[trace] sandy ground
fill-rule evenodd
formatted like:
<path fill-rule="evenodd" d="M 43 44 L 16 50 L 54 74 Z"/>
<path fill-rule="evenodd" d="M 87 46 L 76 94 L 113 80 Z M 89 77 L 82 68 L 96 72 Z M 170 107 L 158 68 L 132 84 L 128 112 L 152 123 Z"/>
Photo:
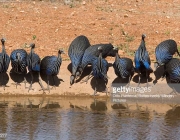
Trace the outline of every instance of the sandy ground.
<path fill-rule="evenodd" d="M 0 88 L 1 95 L 60 95 L 65 96 L 63 95 L 70 96 L 86 96 L 93 95 L 95 87 L 95 85 L 97 87 L 97 91 L 99 95 L 104 96 L 107 94 L 103 92 L 105 89 L 105 84 L 103 80 L 98 80 L 98 84 L 96 85 L 95 78 L 91 77 L 91 79 L 89 79 L 88 83 L 81 83 L 82 80 L 86 79 L 87 75 L 89 74 L 91 70 L 90 66 L 87 67 L 84 72 L 81 79 L 71 86 L 70 85 L 70 78 L 71 72 L 68 70 L 71 68 L 70 61 L 63 61 L 60 70 L 59 74 L 55 77 L 55 81 L 56 87 L 54 87 L 50 90 L 50 94 L 47 90 L 45 94 L 44 94 L 42 90 L 40 91 L 41 88 L 38 82 L 38 75 L 34 73 L 34 77 L 33 90 L 28 91 L 29 84 L 31 80 L 31 77 L 29 73 L 27 73 L 26 78 L 29 83 L 26 84 L 26 89 L 24 83 L 21 83 L 21 85 L 18 85 L 16 90 L 16 85 L 14 85 L 15 81 L 20 82 L 24 81 L 23 80 L 23 75 L 14 75 L 10 73 L 6 73 L 8 74 L 4 78 L 6 82 L 8 87 L 7 86 L 4 91 L 3 87 Z M 172 92 L 172 88 L 167 84 L 166 79 L 162 81 L 159 78 L 157 82 L 154 86 L 153 81 L 155 80 L 155 76 L 153 72 L 150 76 L 149 81 L 149 87 L 151 91 L 149 92 L 148 93 L 147 89 L 143 89 L 148 87 L 146 87 L 146 78 L 142 76 L 141 81 L 140 88 L 143 88 L 141 92 L 136 92 L 132 91 L 127 93 L 128 94 L 139 95 L 137 94 L 145 95 L 170 94 L 168 93 Z M 120 83 L 126 83 L 125 86 L 128 82 L 128 78 L 123 80 L 118 78 L 117 77 L 114 72 L 114 70 L 112 66 L 113 61 L 109 61 L 109 65 L 110 65 L 107 76 L 109 77 L 107 86 L 108 90 L 108 94 L 109 96 L 112 91 L 111 84 L 113 84 L 113 87 L 121 87 Z M 130 83 L 130 86 L 136 88 L 138 84 L 138 77 L 136 73 L 135 74 Z M 43 86 L 46 88 L 47 86 L 46 81 L 46 77 L 45 77 L 41 75 L 42 81 Z M 156 71 L 157 78 L 158 77 L 162 74 L 162 70 L 160 68 L 159 73 L 159 75 Z M 52 87 L 53 83 L 52 77 L 50 80 L 50 88 Z M 11 67 L 10 65 L 8 72 L 11 72 L 10 71 Z M 122 93 L 126 94 L 125 92 Z"/>

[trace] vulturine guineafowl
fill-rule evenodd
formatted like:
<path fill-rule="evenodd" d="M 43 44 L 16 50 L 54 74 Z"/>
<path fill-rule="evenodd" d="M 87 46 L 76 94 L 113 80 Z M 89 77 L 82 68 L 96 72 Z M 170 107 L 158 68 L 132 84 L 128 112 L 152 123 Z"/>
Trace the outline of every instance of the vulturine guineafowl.
<path fill-rule="evenodd" d="M 180 83 L 180 60 L 176 58 L 172 58 L 169 62 L 165 64 L 165 71 L 163 76 L 164 78 L 167 74 L 168 78 L 169 76 L 170 82 L 179 83 Z"/>
<path fill-rule="evenodd" d="M 43 89 L 46 90 L 48 90 L 50 93 L 49 82 L 49 77 L 52 76 L 53 78 L 54 84 L 55 86 L 54 76 L 56 76 L 59 72 L 62 61 L 61 54 L 65 52 L 63 50 L 59 50 L 58 53 L 58 57 L 56 56 L 47 56 L 42 59 L 40 66 L 40 70 L 42 73 L 47 75 L 47 89 Z"/>
<path fill-rule="evenodd" d="M 0 54 L 0 73 L 2 73 L 2 83 L 4 80 L 4 75 L 7 71 L 9 66 L 10 61 L 10 57 L 8 55 L 5 50 L 5 39 L 3 38 L 1 39 L 2 47 L 2 52 Z M 4 90 L 5 90 L 5 86 L 7 85 L 2 85 L 4 86 Z"/>
<path fill-rule="evenodd" d="M 27 83 L 25 76 L 27 72 L 27 67 L 26 69 L 27 65 L 27 52 L 23 49 L 17 49 L 13 51 L 12 52 L 10 56 L 11 64 L 12 68 L 11 72 L 14 73 L 22 74 L 24 75 L 24 79 L 25 87 L 26 89 L 26 81 Z M 16 81 L 16 89 L 18 84 Z"/>
<path fill-rule="evenodd" d="M 116 54 L 115 61 L 113 64 L 113 67 L 116 75 L 121 78 L 125 78 L 129 77 L 129 81 L 128 84 L 129 84 L 131 79 L 134 74 L 134 70 L 133 61 L 129 58 L 122 57 L 122 59 L 118 54 L 118 49 L 117 47 L 113 49 L 116 50 Z"/>
<path fill-rule="evenodd" d="M 91 46 L 86 49 L 83 56 L 81 64 L 78 69 L 79 73 L 80 71 L 79 78 L 83 72 L 84 68 L 89 64 L 92 64 L 93 60 L 97 57 L 99 57 L 100 51 L 99 53 L 98 49 L 101 45 L 102 51 L 102 58 L 107 58 L 105 57 L 110 56 L 114 57 L 116 54 L 114 50 L 112 49 L 114 48 L 112 44 L 98 44 Z"/>
<path fill-rule="evenodd" d="M 156 70 L 158 66 L 160 66 L 164 65 L 170 61 L 173 57 L 173 55 L 177 52 L 178 55 L 180 56 L 180 55 L 177 48 L 177 43 L 173 40 L 171 39 L 167 39 L 169 40 L 166 40 L 162 42 L 157 46 L 155 50 L 156 60 L 158 62 L 155 62 L 155 68 Z"/>
<path fill-rule="evenodd" d="M 96 88 L 97 84 L 98 86 L 97 79 L 102 79 L 106 82 L 106 86 L 108 81 L 108 79 L 107 72 L 109 68 L 108 63 L 105 59 L 102 58 L 102 53 L 103 51 L 102 46 L 99 46 L 98 49 L 99 53 L 99 57 L 94 56 L 94 59 L 92 61 L 92 72 L 90 73 L 85 81 L 89 80 L 90 75 L 93 75 L 96 79 L 95 87 L 94 91 L 94 95 L 96 95 L 97 91 L 96 91 L 97 89 Z M 105 92 L 106 90 L 106 96 L 107 94 L 107 87 L 106 87 Z"/>
<path fill-rule="evenodd" d="M 75 79 L 76 79 L 76 76 L 79 76 L 79 72 L 77 71 L 80 64 L 82 60 L 85 50 L 89 47 L 90 47 L 90 43 L 87 37 L 83 35 L 79 35 L 81 36 L 76 37 L 72 42 L 69 47 L 68 54 L 71 60 L 72 66 L 72 73 L 70 77 L 70 85 L 72 85 L 73 84 Z"/>
<path fill-rule="evenodd" d="M 142 40 L 140 45 L 138 49 L 135 53 L 135 57 L 134 60 L 135 64 L 135 68 L 136 72 L 138 72 L 139 79 L 138 83 L 138 87 L 140 83 L 140 74 L 144 76 L 145 75 L 147 79 L 147 87 L 148 85 L 148 81 L 150 73 L 154 72 L 153 71 L 150 65 L 151 65 L 151 63 L 149 55 L 146 49 L 145 40 L 144 40 L 146 36 L 144 33 L 142 36 Z"/>
<path fill-rule="evenodd" d="M 42 89 L 44 90 L 44 87 L 43 86 L 39 75 L 40 71 L 40 64 L 41 60 L 39 56 L 40 55 L 37 55 L 34 51 L 35 45 L 33 42 L 31 45 L 30 43 L 31 50 L 29 54 L 28 55 L 27 63 L 29 72 L 30 72 L 31 76 L 31 81 L 28 91 L 28 93 L 31 88 L 32 90 L 32 85 L 34 77 L 33 78 L 33 73 L 36 72 L 38 73 L 38 77 L 39 83 Z"/>

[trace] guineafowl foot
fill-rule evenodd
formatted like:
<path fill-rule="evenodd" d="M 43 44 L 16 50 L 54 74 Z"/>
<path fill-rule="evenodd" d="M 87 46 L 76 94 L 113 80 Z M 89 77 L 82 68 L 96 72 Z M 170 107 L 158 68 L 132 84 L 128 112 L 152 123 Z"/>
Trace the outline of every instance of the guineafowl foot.
<path fill-rule="evenodd" d="M 11 83 L 11 84 L 16 86 L 16 90 L 18 85 L 21 86 L 21 85 L 22 84 L 15 82 L 17 83 Z"/>
<path fill-rule="evenodd" d="M 86 82 L 87 85 L 88 81 L 91 77 L 89 76 L 84 80 L 83 80 L 80 82 L 81 84 L 85 82 Z"/>
<path fill-rule="evenodd" d="M 167 77 L 163 76 L 165 77 L 160 77 L 162 78 L 161 81 L 162 81 Z"/>
<path fill-rule="evenodd" d="M 1 88 L 2 86 L 5 91 L 5 87 L 10 87 L 6 85 L 1 85 Z"/>
<path fill-rule="evenodd" d="M 28 93 L 30 90 L 34 90 L 32 87 L 32 85 L 30 85 L 29 88 L 27 86 L 26 88 L 28 88 Z"/>
<path fill-rule="evenodd" d="M 89 80 L 83 80 L 79 83 L 83 84 L 82 83 L 86 82 L 87 85 L 88 81 Z"/>
<path fill-rule="evenodd" d="M 95 86 L 94 94 L 92 95 L 97 96 L 99 96 L 99 94 L 97 94 L 97 91 Z"/>
<path fill-rule="evenodd" d="M 157 82 L 157 80 L 154 80 L 153 82 L 154 86 Z"/>
<path fill-rule="evenodd" d="M 26 81 L 25 77 L 23 82 L 25 85 L 25 90 L 27 87 L 26 88 L 27 79 Z"/>
<path fill-rule="evenodd" d="M 93 72 L 91 72 L 85 80 L 82 80 L 81 84 L 82 83 L 86 82 L 86 85 L 88 81 L 91 77 Z"/>
<path fill-rule="evenodd" d="M 172 92 L 171 92 L 167 95 L 174 95 L 172 94 L 177 95 L 178 94 L 174 88 L 173 88 Z"/>
<path fill-rule="evenodd" d="M 102 91 L 102 93 L 106 93 L 106 97 L 108 94 L 108 88 L 106 87 L 105 91 Z"/>
<path fill-rule="evenodd" d="M 53 85 L 51 89 L 56 89 L 56 88 L 55 84 L 54 87 Z"/>
<path fill-rule="evenodd" d="M 47 89 L 50 94 L 50 89 L 48 88 L 43 88 L 39 90 L 39 91 L 43 90 L 43 93 L 47 93 L 45 92 Z"/>

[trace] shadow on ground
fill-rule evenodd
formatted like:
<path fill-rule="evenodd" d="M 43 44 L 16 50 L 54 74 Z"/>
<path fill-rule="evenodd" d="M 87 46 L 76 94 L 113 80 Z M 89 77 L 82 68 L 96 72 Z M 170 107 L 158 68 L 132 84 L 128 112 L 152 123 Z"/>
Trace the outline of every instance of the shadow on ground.
<path fill-rule="evenodd" d="M 49 76 L 49 84 L 50 86 L 54 86 L 58 87 L 62 81 L 63 82 L 64 82 L 63 79 L 59 79 L 57 75 L 53 76 Z M 45 82 L 46 82 L 47 85 L 47 75 L 43 73 L 40 72 L 41 79 Z"/>
<path fill-rule="evenodd" d="M 0 73 L 0 78 L 1 76 L 0 81 L 0 86 L 6 85 L 9 81 L 9 77 L 7 73 Z"/>
<path fill-rule="evenodd" d="M 140 75 L 141 80 L 140 78 L 140 84 L 143 84 L 147 82 L 147 80 L 146 76 L 142 75 Z M 132 80 L 136 83 L 138 83 L 139 79 L 139 77 L 137 73 L 133 78 Z M 148 79 L 148 82 L 151 82 L 153 80 L 150 76 Z"/>
<path fill-rule="evenodd" d="M 96 86 L 96 90 L 97 92 L 105 92 L 106 89 L 106 85 L 107 85 L 108 81 L 104 81 L 103 79 L 99 79 L 94 77 L 91 80 L 91 83 L 90 84 L 91 84 L 91 87 L 93 88 L 94 91 Z M 98 80 L 96 81 L 96 80 Z M 97 83 L 96 83 L 97 82 Z"/>
<path fill-rule="evenodd" d="M 23 79 L 26 78 L 27 71 L 26 70 L 25 74 L 19 74 L 12 71 L 12 68 L 10 71 L 10 75 L 9 73 L 11 79 L 16 83 L 20 84 L 21 83 L 25 80 Z"/>

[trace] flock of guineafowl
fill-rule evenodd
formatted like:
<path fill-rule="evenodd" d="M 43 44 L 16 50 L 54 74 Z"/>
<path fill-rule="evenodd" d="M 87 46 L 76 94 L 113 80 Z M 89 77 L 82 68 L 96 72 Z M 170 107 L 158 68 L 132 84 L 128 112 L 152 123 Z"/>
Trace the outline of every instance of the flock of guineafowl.
<path fill-rule="evenodd" d="M 99 78 L 104 80 L 107 85 L 108 78 L 107 73 L 109 67 L 108 63 L 105 57 L 110 56 L 115 57 L 115 60 L 113 64 L 114 71 L 117 76 L 121 78 L 129 78 L 129 84 L 134 73 L 138 73 L 139 78 L 138 85 L 139 86 L 141 80 L 140 75 L 147 77 L 147 87 L 148 85 L 148 80 L 150 73 L 153 73 L 153 69 L 151 67 L 151 63 L 150 59 L 145 43 L 145 39 L 146 35 L 143 33 L 141 42 L 139 48 L 135 52 L 134 62 L 135 66 L 134 67 L 133 62 L 130 58 L 120 57 L 118 53 L 118 48 L 113 46 L 112 44 L 101 44 L 91 45 L 87 37 L 83 35 L 76 37 L 71 43 L 68 50 L 68 54 L 71 60 L 72 68 L 70 79 L 70 85 L 74 84 L 81 76 L 87 65 L 92 65 L 92 71 L 83 82 L 87 82 L 91 75 L 97 79 Z M 62 61 L 61 54 L 64 54 L 63 50 L 58 50 L 58 56 L 46 56 L 41 60 L 39 56 L 34 52 L 35 45 L 34 43 L 30 44 L 31 50 L 29 54 L 23 49 L 17 49 L 12 51 L 10 56 L 6 53 L 5 48 L 5 39 L 1 38 L 2 47 L 2 51 L 0 54 L 0 73 L 2 73 L 2 81 L 4 77 L 3 75 L 7 72 L 10 62 L 11 61 L 12 70 L 10 71 L 16 74 L 24 74 L 24 78 L 25 86 L 26 88 L 26 79 L 25 77 L 27 68 L 31 75 L 31 82 L 28 88 L 28 92 L 32 89 L 33 77 L 33 72 L 37 72 L 39 79 L 39 83 L 43 91 L 48 90 L 50 93 L 49 81 L 49 77 L 52 76 L 52 77 L 56 76 L 59 72 Z M 177 52 L 180 57 L 180 55 L 177 48 L 177 44 L 173 39 L 169 39 L 162 42 L 156 47 L 155 52 L 156 58 L 155 67 L 155 71 L 158 67 L 163 66 L 164 68 L 164 73 L 162 74 L 162 78 L 168 75 L 170 81 L 178 83 L 180 80 L 180 60 L 172 57 Z M 41 72 L 47 76 L 47 88 L 43 87 L 39 74 Z M 94 95 L 96 94 L 96 88 L 95 86 Z M 96 86 L 98 84 L 96 79 Z M 18 84 L 16 83 L 16 89 Z M 107 91 L 107 88 L 104 90 Z M 7 85 L 3 85 L 4 87 Z"/>

